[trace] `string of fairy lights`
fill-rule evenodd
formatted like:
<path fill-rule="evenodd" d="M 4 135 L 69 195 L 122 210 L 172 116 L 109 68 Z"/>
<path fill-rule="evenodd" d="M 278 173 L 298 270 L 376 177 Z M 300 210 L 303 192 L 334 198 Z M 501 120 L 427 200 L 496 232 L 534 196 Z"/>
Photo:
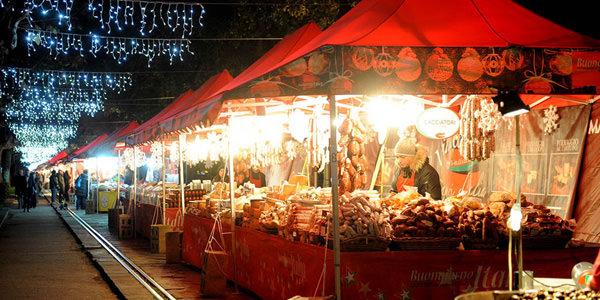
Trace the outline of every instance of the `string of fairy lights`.
<path fill-rule="evenodd" d="M 0 87 L 3 95 L 9 97 L 12 101 L 7 107 L 5 113 L 8 126 L 18 139 L 19 143 L 17 150 L 21 152 L 23 161 L 32 164 L 37 164 L 46 161 L 59 151 L 67 147 L 69 139 L 74 137 L 77 131 L 79 119 L 83 116 L 91 116 L 102 110 L 108 92 L 122 93 L 132 84 L 131 73 L 109 73 L 48 70 L 36 70 L 8 67 L 0 70 Z"/>
<path fill-rule="evenodd" d="M 192 55 L 190 38 L 201 26 L 205 11 L 204 6 L 196 2 L 175 2 L 148 0 L 89 0 L 84 4 L 77 2 L 82 0 L 24 0 L 22 13 L 28 25 L 20 26 L 16 22 L 14 32 L 24 33 L 23 42 L 30 58 L 35 54 L 47 55 L 54 58 L 76 56 L 92 59 L 97 58 L 109 58 L 122 65 L 135 56 L 144 57 L 149 68 L 158 59 L 168 59 L 170 64 L 183 61 L 185 56 Z M 36 70 L 24 68 L 5 67 L 0 69 L 0 97 L 6 97 L 11 100 L 4 113 L 9 127 L 19 140 L 17 150 L 21 152 L 23 161 L 32 164 L 46 161 L 58 152 L 68 146 L 68 140 L 76 135 L 79 119 L 84 116 L 92 116 L 103 109 L 109 93 L 121 93 L 132 85 L 131 73 L 112 73 L 48 70 Z M 77 3 L 77 8 L 87 6 L 87 16 L 99 24 L 99 28 L 85 32 L 75 32 L 80 29 L 71 17 Z M 155 37 L 156 34 L 169 34 L 174 36 Z M 0 0 L 0 9 L 5 7 L 5 0 Z"/>
<path fill-rule="evenodd" d="M 102 36 L 91 34 L 82 34 L 62 33 L 33 29 L 27 29 L 26 43 L 29 56 L 36 51 L 36 47 L 42 47 L 48 50 L 50 55 L 57 57 L 60 55 L 66 56 L 73 52 L 83 57 L 86 54 L 90 54 L 96 57 L 98 53 L 103 53 L 114 59 L 120 64 L 126 62 L 130 56 L 137 55 L 143 55 L 148 59 L 148 68 L 156 57 L 168 56 L 171 66 L 174 60 L 183 61 L 183 54 L 194 54 L 190 49 L 191 41 L 187 39 L 159 39 L 137 38 L 129 38 Z"/>

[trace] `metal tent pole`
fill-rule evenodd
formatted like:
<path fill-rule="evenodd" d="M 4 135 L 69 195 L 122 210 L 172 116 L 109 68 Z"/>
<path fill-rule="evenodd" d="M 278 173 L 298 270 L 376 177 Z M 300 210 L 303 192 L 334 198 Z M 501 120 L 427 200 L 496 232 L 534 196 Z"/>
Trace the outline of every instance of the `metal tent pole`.
<path fill-rule="evenodd" d="M 162 224 L 165 225 L 166 223 L 166 169 L 165 148 L 165 144 L 164 140 L 161 140 L 162 162 L 162 169 L 161 167 L 162 175 Z"/>
<path fill-rule="evenodd" d="M 121 161 L 121 150 L 117 150 L 118 155 L 117 174 L 117 183 L 116 190 L 117 194 L 116 201 L 116 206 L 119 207 L 120 207 L 120 179 Z"/>
<path fill-rule="evenodd" d="M 99 191 L 100 177 L 99 170 L 98 159 L 99 158 L 95 157 L 96 167 L 96 200 L 95 211 L 97 214 L 99 210 L 98 208 L 100 200 L 99 197 Z"/>
<path fill-rule="evenodd" d="M 180 194 L 181 206 L 180 204 L 182 222 L 183 222 L 185 214 L 185 197 L 184 193 L 185 189 L 185 185 L 183 165 L 183 147 L 185 143 L 186 139 L 186 135 L 184 134 L 180 134 L 179 137 L 178 157 L 179 159 L 179 174 L 180 190 Z"/>
<path fill-rule="evenodd" d="M 134 204 L 133 209 L 133 220 L 134 226 L 133 231 L 134 237 L 136 237 L 135 222 L 136 224 L 137 218 L 137 150 L 135 146 L 133 148 L 133 200 Z"/>
<path fill-rule="evenodd" d="M 235 259 L 236 255 L 236 231 L 235 222 L 236 218 L 235 205 L 235 190 L 234 186 L 235 182 L 235 176 L 233 159 L 234 159 L 232 144 L 231 133 L 231 128 L 229 125 L 228 140 L 228 157 L 229 179 L 230 207 L 231 205 L 231 253 L 233 272 L 233 280 L 235 290 L 237 291 L 236 273 L 237 271 Z"/>
<path fill-rule="evenodd" d="M 341 294 L 341 281 L 340 258 L 339 210 L 338 187 L 338 173 L 337 150 L 337 129 L 336 118 L 337 114 L 336 107 L 336 100 L 334 95 L 328 95 L 330 110 L 330 168 L 332 200 L 333 220 L 333 239 L 334 261 L 334 267 L 335 289 L 336 299 L 342 299 Z"/>
<path fill-rule="evenodd" d="M 516 191 L 517 197 L 515 205 L 519 205 L 519 209 L 521 206 L 521 193 L 522 171 L 522 159 L 520 145 L 520 115 L 515 116 L 516 136 Z M 517 234 L 518 242 L 517 246 L 518 274 L 518 282 L 519 290 L 523 290 L 523 273 L 522 238 L 522 227 Z"/>

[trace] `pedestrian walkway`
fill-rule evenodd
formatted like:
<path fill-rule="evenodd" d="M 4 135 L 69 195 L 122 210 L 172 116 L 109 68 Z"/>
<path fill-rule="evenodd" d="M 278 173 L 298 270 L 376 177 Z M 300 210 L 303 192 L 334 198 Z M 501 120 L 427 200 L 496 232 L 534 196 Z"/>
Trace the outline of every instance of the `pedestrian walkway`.
<path fill-rule="evenodd" d="M 0 229 L 0 299 L 116 299 L 117 297 L 86 255 L 82 251 L 72 235 L 64 225 L 53 209 L 43 201 L 39 201 L 37 208 L 33 209 L 28 213 L 17 209 L 5 209 L 0 216 L 0 222 L 8 211 L 6 220 Z"/>

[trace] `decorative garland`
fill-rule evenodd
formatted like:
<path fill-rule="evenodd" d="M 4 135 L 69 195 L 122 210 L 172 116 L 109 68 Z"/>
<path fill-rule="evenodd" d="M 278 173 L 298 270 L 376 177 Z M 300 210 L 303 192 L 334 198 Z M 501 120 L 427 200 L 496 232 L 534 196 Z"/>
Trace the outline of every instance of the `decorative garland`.
<path fill-rule="evenodd" d="M 187 53 L 195 55 L 189 48 L 191 43 L 189 39 L 164 39 L 117 37 L 101 36 L 93 34 L 82 34 L 62 33 L 33 29 L 27 29 L 26 42 L 29 56 L 36 51 L 37 46 L 45 48 L 49 50 L 49 54 L 57 57 L 60 55 L 67 55 L 72 51 L 82 56 L 88 53 L 95 57 L 99 52 L 109 55 L 119 63 L 125 63 L 130 56 L 138 55 L 142 55 L 146 57 L 148 61 L 148 68 L 151 64 L 155 57 L 169 56 L 170 63 L 172 66 L 174 58 L 183 61 L 183 54 Z"/>
<path fill-rule="evenodd" d="M 167 27 L 174 33 L 179 29 L 182 33 L 182 38 L 191 35 L 193 31 L 194 23 L 203 26 L 201 21 L 205 13 L 204 7 L 199 3 L 177 2 L 143 1 L 145 0 L 110 0 L 110 6 L 107 13 L 103 4 L 104 0 L 89 0 L 88 9 L 92 14 L 101 24 L 102 29 L 107 28 L 109 34 L 112 32 L 112 26 L 116 27 L 120 31 L 124 28 L 121 26 L 138 27 L 141 35 L 144 36 L 160 26 Z"/>

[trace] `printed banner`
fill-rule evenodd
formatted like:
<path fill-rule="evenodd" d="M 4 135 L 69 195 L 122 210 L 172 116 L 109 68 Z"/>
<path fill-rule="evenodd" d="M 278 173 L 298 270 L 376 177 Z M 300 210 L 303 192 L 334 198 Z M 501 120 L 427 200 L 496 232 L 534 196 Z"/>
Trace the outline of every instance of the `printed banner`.
<path fill-rule="evenodd" d="M 575 214 L 577 225 L 574 238 L 586 242 L 600 244 L 600 102 L 596 102 L 593 106 L 589 123 L 585 145 L 582 167 L 579 177 L 578 192 L 577 196 L 578 200 L 577 208 Z"/>
<path fill-rule="evenodd" d="M 342 284 L 342 299 L 450 299 L 463 293 L 481 290 L 508 289 L 506 250 L 478 250 L 462 251 L 447 251 L 354 252 L 343 252 L 341 258 Z M 324 271 L 325 296 L 334 294 L 332 251 L 321 247 L 295 242 L 288 241 L 280 237 L 245 228 L 238 227 L 236 233 L 237 247 L 235 280 L 233 277 L 231 265 L 226 261 L 222 267 L 229 279 L 233 279 L 242 286 L 251 290 L 263 299 L 287 299 L 296 295 L 307 296 L 321 295 L 324 287 L 318 283 Z M 592 261 L 597 253 L 598 248 L 581 248 L 577 249 L 547 250 L 540 251 L 528 250 L 524 256 L 524 265 L 526 270 L 532 270 L 535 276 L 546 277 L 569 278 L 572 266 L 581 261 Z M 212 220 L 186 214 L 183 243 L 183 256 L 185 261 L 202 268 L 202 255 L 214 224 Z M 229 224 L 223 223 L 224 230 L 229 232 Z M 227 250 L 231 245 L 227 237 L 225 243 Z"/>
<path fill-rule="evenodd" d="M 492 94 L 491 88 L 520 89 L 521 93 L 542 94 L 595 94 L 600 88 L 598 72 L 600 51 L 580 51 L 574 52 L 570 49 L 475 48 L 379 47 L 357 47 L 353 46 L 335 47 L 328 46 L 321 48 L 266 75 L 261 79 L 247 84 L 225 98 L 269 97 L 297 95 L 327 95 L 331 93 L 341 95 L 405 94 L 416 95 L 465 94 Z"/>

